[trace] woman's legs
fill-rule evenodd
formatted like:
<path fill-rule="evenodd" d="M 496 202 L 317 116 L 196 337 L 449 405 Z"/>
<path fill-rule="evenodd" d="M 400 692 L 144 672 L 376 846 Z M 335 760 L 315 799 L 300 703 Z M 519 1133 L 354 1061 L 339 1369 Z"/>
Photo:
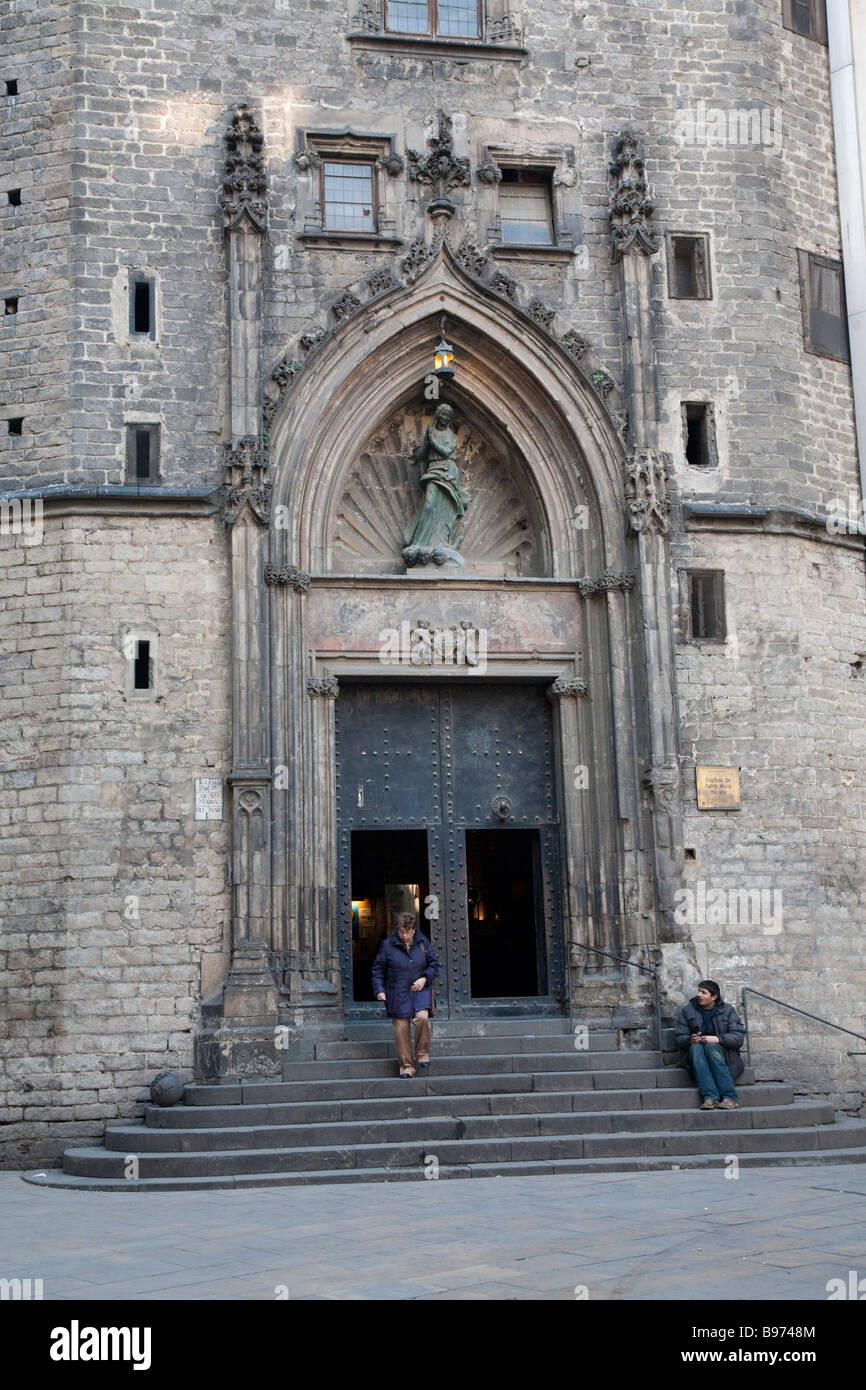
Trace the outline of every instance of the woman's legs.
<path fill-rule="evenodd" d="M 428 1010 L 419 1010 L 414 1016 L 415 1028 L 415 1058 L 418 1063 L 429 1062 L 430 1056 L 430 1044 L 431 1030 Z"/>
<path fill-rule="evenodd" d="M 401 1074 L 407 1072 L 411 1075 L 415 1075 L 412 1054 L 410 1032 L 410 1018 L 395 1018 L 392 1021 L 396 1047 L 399 1061 Z"/>

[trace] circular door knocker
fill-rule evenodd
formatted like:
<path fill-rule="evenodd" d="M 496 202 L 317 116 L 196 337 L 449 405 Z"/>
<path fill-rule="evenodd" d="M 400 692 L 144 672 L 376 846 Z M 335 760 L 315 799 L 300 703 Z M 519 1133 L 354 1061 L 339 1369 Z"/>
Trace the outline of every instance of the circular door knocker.
<path fill-rule="evenodd" d="M 494 798 L 491 804 L 491 808 L 495 816 L 503 821 L 510 819 L 512 812 L 512 803 L 509 797 L 501 795 Z"/>

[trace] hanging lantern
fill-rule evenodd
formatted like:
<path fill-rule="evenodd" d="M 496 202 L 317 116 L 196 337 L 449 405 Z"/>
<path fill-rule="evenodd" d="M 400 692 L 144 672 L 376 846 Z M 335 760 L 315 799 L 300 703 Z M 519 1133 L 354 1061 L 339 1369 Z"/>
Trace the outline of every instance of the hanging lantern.
<path fill-rule="evenodd" d="M 434 351 L 434 373 L 441 380 L 451 380 L 455 374 L 453 363 L 454 352 L 453 347 L 445 340 L 445 319 L 443 314 L 441 325 L 441 339 Z"/>

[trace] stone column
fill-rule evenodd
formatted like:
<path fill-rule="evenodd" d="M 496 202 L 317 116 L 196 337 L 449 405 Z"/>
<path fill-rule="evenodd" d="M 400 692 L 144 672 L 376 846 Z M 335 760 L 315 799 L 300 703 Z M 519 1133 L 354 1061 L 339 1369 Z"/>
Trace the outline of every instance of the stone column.
<path fill-rule="evenodd" d="M 674 920 L 674 893 L 681 882 L 683 866 L 682 802 L 675 692 L 673 623 L 668 535 L 671 505 L 668 489 L 670 458 L 658 449 L 657 377 L 651 314 L 651 257 L 660 246 L 651 221 L 654 208 L 649 196 L 641 141 L 629 130 L 618 138 L 610 168 L 613 184 L 611 224 L 613 259 L 619 265 L 624 355 L 629 412 L 631 452 L 626 464 L 625 495 L 628 528 L 636 536 L 642 616 L 648 718 L 647 755 L 642 780 L 651 800 L 654 834 L 654 857 L 660 940 L 678 940 L 683 935 Z"/>

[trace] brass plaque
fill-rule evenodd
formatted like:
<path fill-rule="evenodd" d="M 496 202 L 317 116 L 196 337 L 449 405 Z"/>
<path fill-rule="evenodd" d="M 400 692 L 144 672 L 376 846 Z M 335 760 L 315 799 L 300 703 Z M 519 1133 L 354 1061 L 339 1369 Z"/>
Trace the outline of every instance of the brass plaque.
<path fill-rule="evenodd" d="M 698 810 L 736 810 L 741 809 L 739 774 L 738 768 L 698 766 L 696 770 L 697 798 Z"/>

